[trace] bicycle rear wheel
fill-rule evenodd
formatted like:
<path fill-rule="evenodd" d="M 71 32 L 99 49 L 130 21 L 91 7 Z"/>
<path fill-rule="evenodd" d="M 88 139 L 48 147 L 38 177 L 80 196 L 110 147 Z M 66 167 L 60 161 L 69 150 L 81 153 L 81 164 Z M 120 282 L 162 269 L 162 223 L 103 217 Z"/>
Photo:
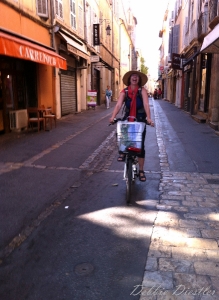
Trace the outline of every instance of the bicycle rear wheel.
<path fill-rule="evenodd" d="M 127 158 L 126 165 L 126 200 L 127 204 L 130 204 L 131 200 L 132 183 L 132 160 L 131 158 Z"/>

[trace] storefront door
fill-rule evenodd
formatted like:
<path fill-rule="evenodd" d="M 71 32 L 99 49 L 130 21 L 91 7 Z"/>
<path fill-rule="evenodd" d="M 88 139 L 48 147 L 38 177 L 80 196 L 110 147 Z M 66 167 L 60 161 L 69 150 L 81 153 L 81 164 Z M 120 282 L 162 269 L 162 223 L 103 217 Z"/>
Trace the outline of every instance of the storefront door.
<path fill-rule="evenodd" d="M 72 113 L 76 112 L 77 110 L 77 96 L 76 85 L 76 73 L 75 69 L 72 68 L 72 70 L 68 69 L 67 71 L 63 70 L 61 72 L 61 112 L 62 116 Z"/>
<path fill-rule="evenodd" d="M 201 62 L 202 60 L 201 67 L 201 85 L 200 92 L 199 107 L 199 111 L 206 112 L 208 112 L 209 102 L 209 96 L 210 82 L 210 78 L 211 60 L 211 55 L 203 54 L 202 57 Z"/>
<path fill-rule="evenodd" d="M 36 73 L 36 64 L 34 63 L 11 58 L 4 57 L 0 57 L 0 132 L 10 132 L 10 127 L 9 112 L 13 110 L 25 109 L 29 106 L 37 106 Z"/>
<path fill-rule="evenodd" d="M 2 95 L 0 107 L 1 108 L 0 117 L 1 131 L 4 132 L 9 132 L 10 130 L 9 115 L 9 111 L 14 110 L 15 103 L 14 84 L 15 75 L 10 71 L 6 72 L 4 71 L 0 71 L 1 81 L 1 93 Z"/>
<path fill-rule="evenodd" d="M 97 105 L 100 105 L 100 71 L 94 68 L 93 71 L 93 85 L 92 90 L 96 90 L 97 92 Z"/>

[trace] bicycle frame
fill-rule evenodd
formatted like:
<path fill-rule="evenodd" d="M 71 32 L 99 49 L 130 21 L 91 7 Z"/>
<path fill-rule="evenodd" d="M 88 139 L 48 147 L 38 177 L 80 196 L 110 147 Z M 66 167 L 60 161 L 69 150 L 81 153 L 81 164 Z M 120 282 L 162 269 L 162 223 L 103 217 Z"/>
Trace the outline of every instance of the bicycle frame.
<path fill-rule="evenodd" d="M 124 171 L 123 175 L 124 179 L 126 182 L 126 200 L 127 204 L 130 204 L 131 203 L 131 199 L 132 185 L 134 183 L 135 179 L 138 175 L 138 163 L 137 154 L 140 152 L 139 149 L 133 148 L 134 147 L 130 147 L 123 153 L 126 155 L 125 160 L 124 167 Z"/>
<path fill-rule="evenodd" d="M 129 152 L 125 152 L 123 153 L 127 156 L 126 157 L 124 165 L 124 169 L 123 176 L 124 180 L 126 179 L 126 175 L 127 167 L 128 160 L 130 161 L 131 159 L 132 163 L 133 175 L 132 177 L 134 181 L 135 180 L 136 174 L 136 172 L 134 166 L 137 167 L 138 167 L 138 159 L 137 155 L 139 152 L 140 151 L 133 152 L 135 151 L 131 151 Z"/>
<path fill-rule="evenodd" d="M 118 149 L 125 155 L 125 160 L 123 177 L 126 182 L 126 200 L 127 204 L 130 204 L 131 200 L 131 195 L 132 185 L 135 180 L 136 177 L 139 176 L 138 169 L 138 154 L 140 154 L 142 150 L 142 146 L 140 149 L 139 144 L 141 141 L 137 140 L 133 140 L 137 142 L 138 143 L 131 143 L 126 148 L 124 143 L 120 143 L 123 145 L 120 145 L 122 149 Z M 118 119 L 114 118 L 114 124 L 121 120 L 122 119 Z M 135 119 L 134 121 L 135 123 L 136 122 L 136 118 L 134 117 L 127 117 Z M 141 131 L 137 131 L 136 133 L 139 134 Z M 132 123 L 134 122 L 127 123 L 127 125 Z M 143 128 L 141 127 L 142 132 L 143 134 Z M 119 127 L 119 131 L 121 135 L 121 132 Z M 147 124 L 146 121 L 145 124 Z"/>

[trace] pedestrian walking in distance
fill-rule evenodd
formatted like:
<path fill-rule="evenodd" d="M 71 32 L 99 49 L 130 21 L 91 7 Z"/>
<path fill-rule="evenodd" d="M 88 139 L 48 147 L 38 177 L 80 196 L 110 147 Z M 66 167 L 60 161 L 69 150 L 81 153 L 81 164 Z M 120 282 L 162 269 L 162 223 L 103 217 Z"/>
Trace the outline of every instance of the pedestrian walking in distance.
<path fill-rule="evenodd" d="M 112 89 L 111 91 L 110 86 L 107 86 L 106 93 L 105 91 L 106 105 L 107 109 L 109 109 L 112 95 Z"/>

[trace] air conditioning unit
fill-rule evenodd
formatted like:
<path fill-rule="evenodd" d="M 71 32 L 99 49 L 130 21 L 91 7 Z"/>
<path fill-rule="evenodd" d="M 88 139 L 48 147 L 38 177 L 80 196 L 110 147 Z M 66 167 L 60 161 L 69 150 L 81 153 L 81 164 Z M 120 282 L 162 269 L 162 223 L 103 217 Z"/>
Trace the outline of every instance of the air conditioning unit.
<path fill-rule="evenodd" d="M 18 131 L 26 127 L 27 127 L 27 109 L 22 109 L 24 110 L 17 110 L 11 111 L 9 112 L 10 124 L 10 129 L 13 130 L 18 130 Z"/>

